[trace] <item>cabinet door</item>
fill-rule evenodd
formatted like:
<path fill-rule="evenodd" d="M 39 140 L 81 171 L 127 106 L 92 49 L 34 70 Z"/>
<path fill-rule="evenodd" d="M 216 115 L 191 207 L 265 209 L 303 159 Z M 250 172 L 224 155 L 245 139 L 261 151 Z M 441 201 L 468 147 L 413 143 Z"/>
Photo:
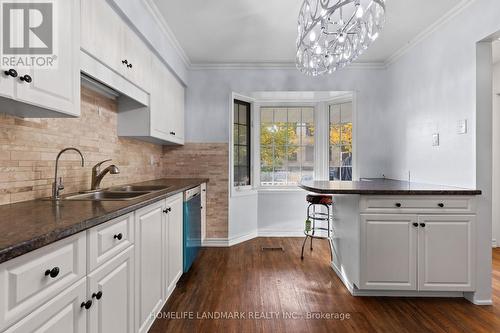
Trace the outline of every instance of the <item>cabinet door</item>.
<path fill-rule="evenodd" d="M 164 287 L 163 273 L 162 236 L 164 232 L 163 226 L 164 224 L 164 200 L 136 211 L 135 221 L 136 233 L 135 253 L 136 275 L 135 277 L 136 293 L 135 301 L 136 305 L 136 317 L 137 327 L 136 331 L 141 332 L 146 332 L 153 321 L 152 313 L 159 311 L 163 300 L 162 295 Z"/>
<path fill-rule="evenodd" d="M 122 75 L 130 81 L 138 86 L 145 91 L 150 92 L 150 87 L 151 63 L 152 53 L 136 32 L 126 25 L 124 24 L 122 40 L 122 49 L 121 53 L 123 58 L 128 62 L 121 67 Z"/>
<path fill-rule="evenodd" d="M 151 127 L 152 135 L 162 139 L 168 140 L 173 135 L 169 132 L 173 131 L 172 123 L 169 114 L 171 113 L 174 106 L 173 102 L 171 80 L 170 82 L 168 70 L 164 65 L 155 55 L 152 60 L 152 87 L 150 105 Z"/>
<path fill-rule="evenodd" d="M 65 1 L 58 1 L 56 6 L 54 6 L 54 15 L 56 19 L 57 26 L 54 31 L 57 35 L 57 68 L 49 69 L 17 69 L 19 77 L 15 79 L 16 83 L 15 87 L 17 100 L 40 107 L 76 116 L 80 115 L 80 65 L 79 61 L 80 43 L 80 0 L 69 0 Z M 21 81 L 20 78 L 27 74 L 32 78 L 31 82 Z"/>
<path fill-rule="evenodd" d="M 86 310 L 81 309 L 81 303 L 86 301 L 86 280 L 82 279 L 77 283 L 66 289 L 57 296 L 47 302 L 35 311 L 29 314 L 5 331 L 5 333 L 29 333 L 34 332 L 41 333 L 45 332 L 50 333 L 85 333 L 87 328 L 86 325 Z"/>
<path fill-rule="evenodd" d="M 167 209 L 170 209 L 167 215 L 168 227 L 166 247 L 167 261 L 168 269 L 166 282 L 167 282 L 166 288 L 167 296 L 170 295 L 183 272 L 183 248 L 182 244 L 183 240 L 183 198 L 181 193 L 172 198 L 167 199 L 166 205 Z"/>
<path fill-rule="evenodd" d="M 82 19 L 81 26 L 81 48 L 98 60 L 119 73 L 125 65 L 122 63 L 123 57 L 122 39 L 124 26 L 125 24 L 121 18 L 111 6 L 108 0 L 82 0 L 81 15 Z"/>
<path fill-rule="evenodd" d="M 174 125 L 174 129 L 173 130 L 175 134 L 174 136 L 180 140 L 184 140 L 184 109 L 185 89 L 183 85 L 174 77 L 172 77 L 173 81 L 172 84 L 173 88 L 174 102 L 174 112 L 172 115 L 172 121 Z"/>
<path fill-rule="evenodd" d="M 360 289 L 410 290 L 417 290 L 416 280 L 417 254 L 417 234 L 418 228 L 413 225 L 417 223 L 417 217 L 414 215 L 390 215 L 374 214 L 372 215 L 361 215 L 361 242 L 360 257 L 361 261 L 360 274 Z"/>
<path fill-rule="evenodd" d="M 419 247 L 418 257 L 419 259 L 418 272 L 419 290 L 460 291 L 470 291 L 474 290 L 474 251 L 475 247 L 474 242 L 474 238 L 475 216 L 460 215 L 452 216 L 441 215 L 439 216 L 419 216 L 419 237 L 418 235 Z"/>
<path fill-rule="evenodd" d="M 130 333 L 134 332 L 134 278 L 133 245 L 126 250 L 93 272 L 88 277 L 88 295 L 91 297 L 93 304 L 89 311 L 89 333 L 106 333 L 111 332 Z"/>

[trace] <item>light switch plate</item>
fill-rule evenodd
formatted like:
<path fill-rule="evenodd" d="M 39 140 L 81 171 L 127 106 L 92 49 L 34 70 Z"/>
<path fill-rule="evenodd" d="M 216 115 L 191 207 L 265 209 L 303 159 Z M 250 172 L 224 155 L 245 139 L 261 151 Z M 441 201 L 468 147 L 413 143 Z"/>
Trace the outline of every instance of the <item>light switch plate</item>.
<path fill-rule="evenodd" d="M 439 133 L 434 133 L 432 136 L 432 146 L 439 146 L 440 142 L 439 141 Z"/>
<path fill-rule="evenodd" d="M 468 129 L 467 126 L 467 119 L 462 119 L 464 120 L 459 120 L 457 123 L 457 134 L 466 134 Z"/>

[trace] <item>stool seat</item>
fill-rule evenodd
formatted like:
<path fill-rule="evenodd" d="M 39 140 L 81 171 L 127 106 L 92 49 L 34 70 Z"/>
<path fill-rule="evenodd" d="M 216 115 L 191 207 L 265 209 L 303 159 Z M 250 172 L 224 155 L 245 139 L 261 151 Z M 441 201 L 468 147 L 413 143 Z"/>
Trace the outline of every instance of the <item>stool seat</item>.
<path fill-rule="evenodd" d="M 328 205 L 332 205 L 333 201 L 333 200 L 332 196 L 328 195 L 322 195 L 312 194 L 308 194 L 306 197 L 306 201 L 312 204 L 319 204 Z"/>

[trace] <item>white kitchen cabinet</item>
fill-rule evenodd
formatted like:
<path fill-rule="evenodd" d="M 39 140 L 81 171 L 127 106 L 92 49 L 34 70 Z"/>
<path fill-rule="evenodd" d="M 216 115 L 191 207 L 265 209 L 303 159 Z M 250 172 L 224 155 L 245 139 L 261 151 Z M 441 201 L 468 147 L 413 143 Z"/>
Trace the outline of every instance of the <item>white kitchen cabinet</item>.
<path fill-rule="evenodd" d="M 151 124 L 151 135 L 169 141 L 182 144 L 184 141 L 184 88 L 181 83 L 177 80 L 166 66 L 157 57 L 153 57 L 152 64 L 153 79 L 152 86 L 150 110 Z"/>
<path fill-rule="evenodd" d="M 41 333 L 83 333 L 87 332 L 86 310 L 81 307 L 81 303 L 86 301 L 86 278 L 80 280 L 76 283 L 64 290 L 54 298 L 50 299 L 37 309 L 26 316 L 21 320 L 6 330 L 5 333 L 30 333 L 34 332 Z"/>
<path fill-rule="evenodd" d="M 166 268 L 165 275 L 165 290 L 164 299 L 166 300 L 174 289 L 183 272 L 183 198 L 181 193 L 166 199 L 166 210 L 167 212 L 165 218 L 166 227 L 165 229 L 166 233 L 165 238 L 166 241 L 164 245 L 165 249 L 164 253 L 165 257 L 164 263 Z"/>
<path fill-rule="evenodd" d="M 0 295 L 0 331 L 37 309 L 48 300 L 52 299 L 75 282 L 85 277 L 86 273 L 86 248 L 85 233 L 80 233 L 0 264 L 0 287 L 2 291 Z"/>
<path fill-rule="evenodd" d="M 2 66 L 0 76 L 0 95 L 7 98 L 0 101 L 4 106 L 3 111 L 22 117 L 55 117 L 76 116 L 80 115 L 80 7 L 80 0 L 69 0 L 55 2 L 53 16 L 57 26 L 54 31 L 56 41 L 54 51 L 58 59 L 55 67 L 42 69 L 17 67 L 9 68 Z M 4 71 L 15 70 L 16 77 L 6 75 Z"/>
<path fill-rule="evenodd" d="M 151 57 L 152 53 L 148 47 L 133 29 L 128 26 L 128 25 L 116 11 L 108 0 L 85 0 L 82 4 L 81 40 L 81 49 L 98 61 L 104 64 L 142 89 L 149 92 L 150 88 Z"/>
<path fill-rule="evenodd" d="M 461 215 L 434 215 L 430 216 L 419 216 L 418 255 L 418 290 L 435 290 L 444 291 L 448 290 L 459 291 L 473 291 L 474 279 L 475 246 L 474 241 L 475 237 L 474 233 L 475 229 L 475 216 Z"/>
<path fill-rule="evenodd" d="M 417 235 L 418 229 L 413 225 L 417 223 L 417 216 L 413 215 L 390 215 L 374 214 L 374 215 L 361 215 L 361 244 L 360 289 L 416 290 L 417 284 L 416 275 L 417 265 Z"/>
<path fill-rule="evenodd" d="M 88 311 L 89 320 L 88 323 L 89 326 L 88 333 L 107 333 L 111 332 L 130 333 L 135 332 L 134 321 L 134 251 L 134 247 L 132 246 L 126 250 L 113 258 L 93 272 L 88 275 L 88 283 L 87 294 L 93 302 L 92 306 Z"/>
<path fill-rule="evenodd" d="M 163 275 L 163 259 L 162 246 L 164 234 L 164 217 L 165 201 L 161 201 L 138 210 L 135 214 L 135 255 L 136 261 L 135 274 L 136 332 L 146 332 L 155 318 L 151 315 L 160 310 L 163 303 L 164 284 Z"/>

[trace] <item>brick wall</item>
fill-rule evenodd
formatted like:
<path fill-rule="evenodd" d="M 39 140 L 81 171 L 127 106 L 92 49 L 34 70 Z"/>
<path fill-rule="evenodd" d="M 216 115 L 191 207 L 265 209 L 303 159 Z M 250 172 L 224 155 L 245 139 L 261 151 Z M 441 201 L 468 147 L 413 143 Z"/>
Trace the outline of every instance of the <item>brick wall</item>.
<path fill-rule="evenodd" d="M 50 196 L 54 174 L 55 158 L 58 152 L 65 147 L 75 147 L 81 150 L 85 158 L 85 167 L 81 168 L 78 155 L 73 152 L 66 152 L 60 162 L 60 172 L 66 188 L 63 193 L 69 193 L 90 188 L 91 167 L 99 161 L 110 158 L 120 169 L 121 173 L 117 175 L 107 175 L 104 179 L 102 185 L 107 186 L 160 178 L 164 175 L 161 163 L 162 150 L 161 146 L 130 139 L 117 137 L 117 109 L 116 102 L 82 87 L 81 117 L 72 119 L 24 119 L 14 117 L 0 113 L 0 205 Z"/>
<path fill-rule="evenodd" d="M 185 177 L 208 178 L 207 191 L 207 238 L 226 238 L 228 234 L 228 159 L 229 155 L 227 143 L 186 143 L 183 147 L 164 146 L 163 162 L 165 175 L 168 177 Z"/>

